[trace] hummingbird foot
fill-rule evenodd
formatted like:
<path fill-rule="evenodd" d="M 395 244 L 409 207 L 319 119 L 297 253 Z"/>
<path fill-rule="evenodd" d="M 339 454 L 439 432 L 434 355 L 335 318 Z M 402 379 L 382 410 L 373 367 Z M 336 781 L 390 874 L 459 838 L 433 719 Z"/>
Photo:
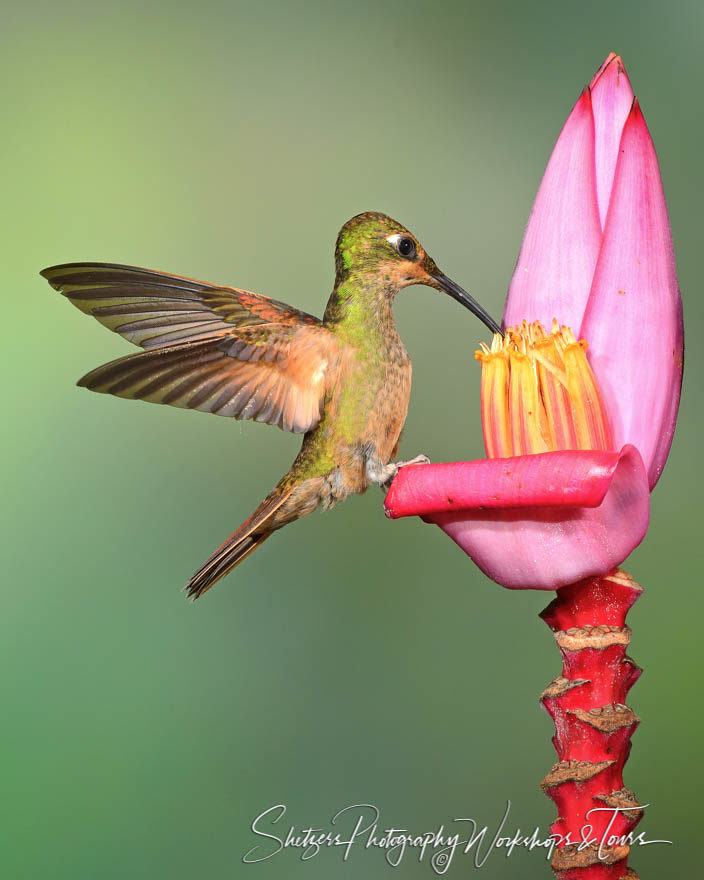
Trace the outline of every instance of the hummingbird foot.
<path fill-rule="evenodd" d="M 379 483 L 384 492 L 388 492 L 392 482 L 399 470 L 403 467 L 420 464 L 430 464 L 430 458 L 424 454 L 419 454 L 412 459 L 396 462 L 389 463 L 386 467 L 385 472 L 385 479 Z"/>

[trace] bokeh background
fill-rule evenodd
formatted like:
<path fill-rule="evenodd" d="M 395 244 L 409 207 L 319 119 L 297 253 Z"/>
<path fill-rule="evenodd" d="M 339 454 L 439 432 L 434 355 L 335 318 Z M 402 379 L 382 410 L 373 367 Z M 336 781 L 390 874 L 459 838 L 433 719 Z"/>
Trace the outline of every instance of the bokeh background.
<path fill-rule="evenodd" d="M 11 2 L 3 4 L 0 57 L 2 83 L 3 525 L 2 683 L 0 869 L 6 878 L 381 878 L 392 872 L 380 853 L 327 851 L 305 863 L 291 850 L 257 866 L 242 865 L 242 854 L 257 842 L 248 825 L 266 807 L 286 803 L 285 824 L 328 826 L 331 814 L 350 803 L 375 803 L 384 824 L 426 831 L 465 815 L 493 828 L 511 799 L 510 829 L 548 828 L 554 809 L 537 784 L 553 762 L 550 722 L 536 698 L 560 668 L 552 637 L 537 615 L 550 595 L 507 592 L 486 579 L 440 531 L 416 521 L 388 522 L 377 490 L 282 531 L 200 603 L 186 603 L 178 589 L 213 548 L 243 520 L 287 468 L 301 441 L 271 428 L 91 394 L 73 385 L 87 370 L 132 348 L 72 308 L 36 274 L 45 265 L 72 260 L 104 260 L 144 265 L 258 290 L 320 314 L 332 286 L 332 247 L 339 225 L 362 209 L 386 210 L 415 231 L 443 269 L 499 315 L 526 219 L 550 150 L 574 99 L 610 49 L 622 54 L 659 151 L 677 252 L 689 345 L 680 422 L 667 471 L 652 499 L 652 530 L 627 565 L 647 591 L 632 613 L 632 654 L 646 670 L 630 701 L 645 721 L 636 734 L 626 781 L 649 806 L 642 829 L 675 845 L 639 848 L 631 859 L 644 876 L 682 876 L 697 869 L 702 807 L 696 783 L 702 738 L 701 559 L 702 312 L 701 279 L 703 8 L 701 2 L 349 2 Z M 471 356 L 483 328 L 448 298 L 416 286 L 398 298 L 395 317 L 414 362 L 414 391 L 401 453 L 450 460 L 482 456 L 477 369 Z M 550 872 L 539 853 L 490 856 L 480 876 L 542 878 Z M 399 871 L 412 878 L 434 876 L 409 853 Z M 465 877 L 476 870 L 464 857 L 448 873 Z"/>

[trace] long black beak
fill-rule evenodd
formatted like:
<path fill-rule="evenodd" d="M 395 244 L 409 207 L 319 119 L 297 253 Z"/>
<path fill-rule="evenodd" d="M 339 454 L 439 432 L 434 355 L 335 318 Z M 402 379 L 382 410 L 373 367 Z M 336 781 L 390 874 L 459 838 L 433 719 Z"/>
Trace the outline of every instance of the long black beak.
<path fill-rule="evenodd" d="M 432 276 L 437 282 L 441 289 L 472 312 L 494 333 L 502 334 L 501 327 L 484 309 L 481 305 L 462 288 L 449 278 L 441 273 Z"/>

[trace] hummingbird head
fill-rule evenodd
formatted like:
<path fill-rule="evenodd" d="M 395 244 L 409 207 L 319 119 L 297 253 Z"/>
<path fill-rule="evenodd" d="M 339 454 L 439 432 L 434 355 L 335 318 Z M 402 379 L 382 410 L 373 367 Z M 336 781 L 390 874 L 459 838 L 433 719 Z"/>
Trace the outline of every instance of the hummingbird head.
<path fill-rule="evenodd" d="M 462 288 L 442 273 L 415 236 L 399 223 L 388 216 L 377 212 L 368 212 L 355 216 L 342 227 L 336 243 L 336 285 L 352 274 L 367 278 L 376 277 L 392 298 L 402 288 L 417 284 L 425 285 L 448 294 L 474 313 L 494 333 L 502 333 L 500 325 L 485 311 L 481 305 Z"/>

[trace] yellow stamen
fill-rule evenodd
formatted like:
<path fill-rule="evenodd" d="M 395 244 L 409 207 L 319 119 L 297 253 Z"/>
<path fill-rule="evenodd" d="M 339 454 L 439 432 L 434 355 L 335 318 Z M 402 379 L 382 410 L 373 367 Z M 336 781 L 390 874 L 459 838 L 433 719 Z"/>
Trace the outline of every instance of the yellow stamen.
<path fill-rule="evenodd" d="M 612 439 L 607 413 L 595 378 L 586 356 L 587 342 L 576 340 L 571 330 L 553 320 L 551 332 L 547 333 L 539 322 L 509 328 L 503 337 L 495 333 L 490 348 L 483 344 L 475 356 L 482 366 L 482 419 L 487 456 L 493 458 L 569 449 L 612 449 Z"/>
<path fill-rule="evenodd" d="M 476 356 L 482 364 L 482 381 L 481 385 L 482 419 L 485 444 L 489 457 L 501 457 L 501 450 L 510 444 L 510 427 L 508 417 L 508 408 L 502 404 L 507 395 L 509 372 L 508 356 L 504 351 L 492 353 L 483 345 L 483 351 L 477 352 Z"/>
<path fill-rule="evenodd" d="M 547 439 L 541 428 L 544 412 L 541 404 L 536 372 L 533 361 L 527 353 L 513 351 L 509 350 L 510 373 L 508 405 L 511 430 L 511 440 L 515 455 L 522 455 L 548 451 Z"/>

